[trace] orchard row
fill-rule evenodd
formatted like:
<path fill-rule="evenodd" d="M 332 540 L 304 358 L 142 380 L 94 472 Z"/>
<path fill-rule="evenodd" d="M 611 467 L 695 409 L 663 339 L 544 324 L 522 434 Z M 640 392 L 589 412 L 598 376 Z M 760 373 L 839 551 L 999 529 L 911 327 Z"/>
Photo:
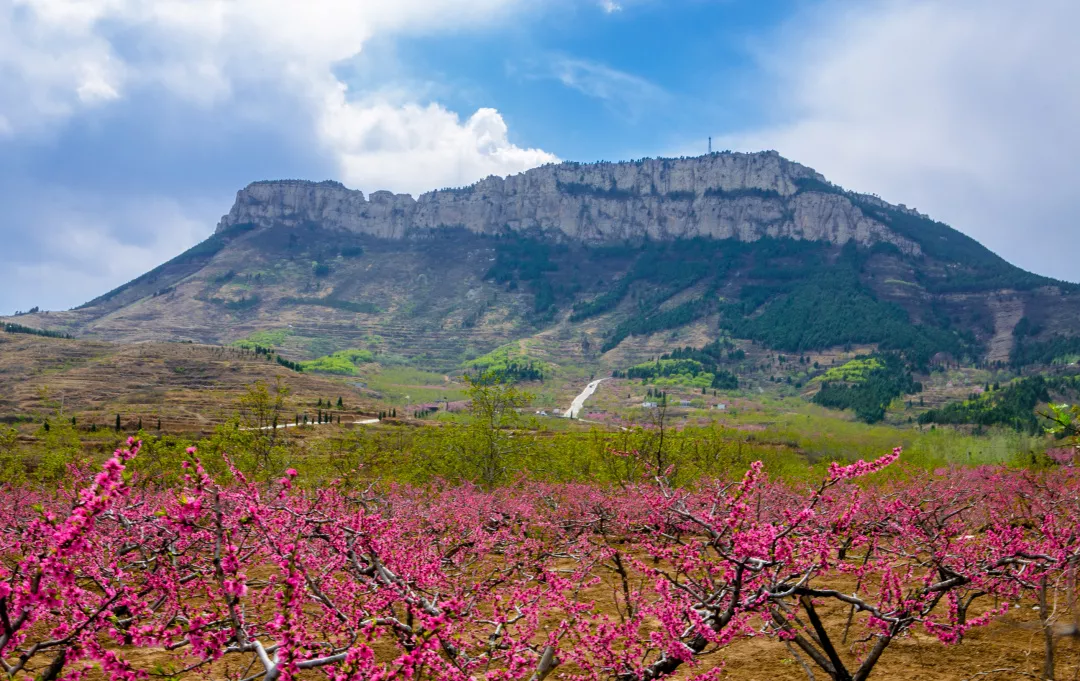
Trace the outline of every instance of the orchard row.
<path fill-rule="evenodd" d="M 808 670 L 838 681 L 868 679 L 893 642 L 919 631 L 946 645 L 962 645 L 966 634 L 1017 607 L 1040 604 L 1049 653 L 1068 616 L 1050 615 L 1047 600 L 1074 593 L 1080 550 L 1080 479 L 1066 468 L 1049 475 L 998 468 L 973 468 L 893 476 L 881 485 L 879 470 L 898 466 L 899 449 L 875 461 L 833 466 L 814 487 L 769 481 L 757 463 L 739 480 L 718 480 L 689 489 L 673 488 L 661 473 L 633 485 L 613 487 L 530 483 L 487 491 L 469 486 L 330 485 L 313 490 L 299 485 L 292 469 L 273 483 L 255 483 L 234 467 L 227 483 L 212 479 L 190 448 L 181 488 L 157 492 L 133 485 L 129 464 L 141 445 L 132 441 L 97 472 L 73 470 L 70 493 L 9 486 L 0 497 L 0 665 L 9 678 L 81 678 L 95 666 L 109 679 L 177 678 L 382 680 L 387 679 L 658 679 L 689 669 L 700 679 L 720 676 L 726 647 L 747 637 L 772 637 L 796 651 Z M 847 612 L 846 620 L 823 616 L 839 607 Z"/>

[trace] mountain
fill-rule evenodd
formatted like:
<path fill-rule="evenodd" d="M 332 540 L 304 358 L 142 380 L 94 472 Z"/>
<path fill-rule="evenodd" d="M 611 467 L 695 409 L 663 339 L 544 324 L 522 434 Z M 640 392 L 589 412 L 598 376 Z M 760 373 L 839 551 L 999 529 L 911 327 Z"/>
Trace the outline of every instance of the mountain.
<path fill-rule="evenodd" d="M 567 162 L 414 197 L 382 191 L 367 196 L 336 182 L 258 181 L 243 189 L 210 238 L 166 263 L 72 311 L 22 315 L 18 323 L 109 341 L 179 340 L 224 343 L 273 330 L 282 351 L 302 359 L 358 346 L 440 368 L 450 368 L 509 343 L 538 360 L 618 369 L 678 346 L 763 347 L 793 353 L 855 344 L 898 350 L 919 366 L 935 361 L 1004 362 L 1041 342 L 1080 336 L 1080 286 L 1026 273 L 959 232 L 912 209 L 837 187 L 813 170 L 773 153 L 714 153 L 703 157 L 586 164 Z"/>

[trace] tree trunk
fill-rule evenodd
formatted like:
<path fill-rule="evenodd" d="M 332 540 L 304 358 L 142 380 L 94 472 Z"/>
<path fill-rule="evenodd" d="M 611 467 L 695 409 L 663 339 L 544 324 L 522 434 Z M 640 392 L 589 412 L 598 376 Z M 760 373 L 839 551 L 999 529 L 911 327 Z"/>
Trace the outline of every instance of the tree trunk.
<path fill-rule="evenodd" d="M 1053 629 L 1049 619 L 1049 614 L 1047 592 L 1048 586 L 1047 577 L 1042 576 L 1039 592 L 1039 612 L 1041 627 L 1043 632 L 1045 653 L 1044 659 L 1043 676 L 1044 681 L 1054 681 L 1055 675 L 1055 662 L 1054 657 L 1055 639 Z"/>

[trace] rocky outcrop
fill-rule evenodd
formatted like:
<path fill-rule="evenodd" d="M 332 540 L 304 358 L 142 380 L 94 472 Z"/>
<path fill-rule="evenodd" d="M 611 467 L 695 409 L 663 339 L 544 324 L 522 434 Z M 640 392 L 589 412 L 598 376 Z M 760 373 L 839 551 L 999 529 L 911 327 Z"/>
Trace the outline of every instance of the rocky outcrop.
<path fill-rule="evenodd" d="M 788 161 L 773 151 L 753 154 L 725 153 L 682 159 L 646 159 L 635 162 L 583 164 L 569 162 L 541 167 L 508 177 L 490 177 L 465 188 L 428 192 L 417 198 L 379 190 L 367 197 L 336 182 L 275 181 L 257 182 L 238 192 L 236 204 L 218 225 L 218 232 L 244 223 L 299 225 L 314 221 L 326 228 L 342 229 L 388 238 L 404 238 L 414 231 L 457 226 L 480 233 L 538 229 L 556 236 L 593 242 L 640 238 L 666 239 L 705 236 L 753 241 L 766 237 L 785 237 L 843 244 L 853 240 L 863 246 L 887 242 L 912 255 L 920 252 L 919 245 L 863 213 L 846 192 L 832 185 L 810 168 Z"/>

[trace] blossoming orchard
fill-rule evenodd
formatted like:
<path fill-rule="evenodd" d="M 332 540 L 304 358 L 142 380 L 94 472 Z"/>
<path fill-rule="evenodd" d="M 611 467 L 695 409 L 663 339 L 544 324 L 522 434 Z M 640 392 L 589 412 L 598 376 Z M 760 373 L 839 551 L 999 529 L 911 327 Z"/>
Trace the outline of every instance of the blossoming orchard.
<path fill-rule="evenodd" d="M 473 486 L 330 485 L 308 488 L 294 470 L 267 484 L 250 480 L 234 466 L 223 480 L 210 477 L 194 448 L 189 449 L 181 489 L 151 491 L 128 470 L 142 443 L 131 440 L 97 472 L 73 469 L 68 489 L 46 493 L 10 486 L 0 498 L 0 665 L 9 678 L 325 679 L 367 681 L 395 679 L 602 679 L 721 678 L 729 649 L 751 638 L 782 644 L 806 677 L 850 681 L 873 678 L 895 644 L 915 635 L 941 646 L 962 646 L 975 629 L 1041 607 L 1029 636 L 1045 637 L 1048 674 L 1053 675 L 1053 645 L 1069 634 L 1069 622 L 1047 606 L 1073 598 L 1080 552 L 1080 480 L 1071 468 L 1042 473 L 1001 468 L 964 468 L 886 476 L 902 464 L 900 449 L 871 462 L 832 466 L 815 485 L 772 482 L 755 463 L 741 479 L 703 481 L 690 488 L 673 487 L 660 470 L 628 486 L 525 483 L 488 492 Z"/>

